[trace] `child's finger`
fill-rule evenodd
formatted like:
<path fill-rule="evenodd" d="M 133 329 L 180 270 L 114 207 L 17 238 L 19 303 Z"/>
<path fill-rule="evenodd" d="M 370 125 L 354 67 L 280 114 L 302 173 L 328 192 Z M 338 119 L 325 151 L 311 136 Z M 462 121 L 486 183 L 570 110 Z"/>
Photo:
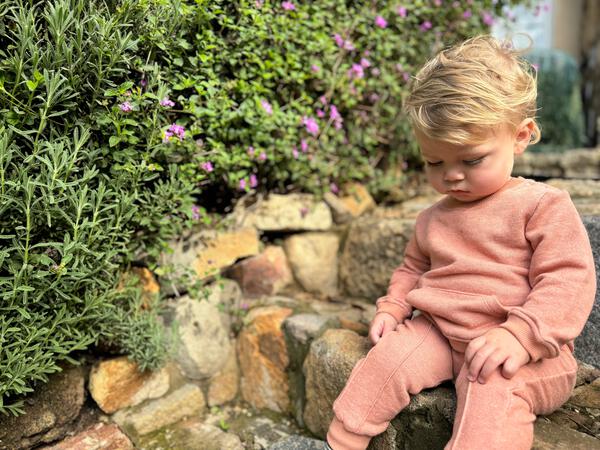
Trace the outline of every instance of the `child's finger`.
<path fill-rule="evenodd" d="M 486 361 L 489 356 L 493 353 L 494 349 L 493 347 L 484 345 L 485 346 L 481 347 L 473 357 L 469 365 L 467 378 L 471 381 L 475 381 L 480 376 L 480 372 Z"/>
<path fill-rule="evenodd" d="M 477 379 L 479 383 L 483 384 L 487 381 L 494 371 L 498 369 L 507 358 L 495 352 L 490 355 L 486 360 L 481 370 Z"/>
<path fill-rule="evenodd" d="M 383 331 L 383 327 L 384 323 L 380 321 L 374 323 L 369 333 L 369 337 L 371 341 L 374 345 L 378 342 L 381 336 Z"/>
<path fill-rule="evenodd" d="M 485 337 L 481 336 L 472 340 L 468 345 L 465 354 L 465 364 L 469 367 L 473 358 L 477 352 L 486 342 Z"/>

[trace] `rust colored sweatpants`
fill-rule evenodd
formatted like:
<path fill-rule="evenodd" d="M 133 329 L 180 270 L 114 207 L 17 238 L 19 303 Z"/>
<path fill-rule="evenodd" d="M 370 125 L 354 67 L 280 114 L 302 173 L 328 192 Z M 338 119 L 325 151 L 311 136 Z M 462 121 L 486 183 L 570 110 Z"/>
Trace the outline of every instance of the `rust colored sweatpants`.
<path fill-rule="evenodd" d="M 453 349 L 449 342 L 429 320 L 421 315 L 399 325 L 396 330 L 385 335 L 354 368 L 344 388 L 333 405 L 335 416 L 329 428 L 327 439 L 333 450 L 365 450 L 372 437 L 385 431 L 392 419 L 409 403 L 410 397 L 424 389 L 434 387 L 447 380 L 454 380 L 457 394 L 457 407 L 452 436 L 444 450 L 530 450 L 533 438 L 533 424 L 537 414 L 546 414 L 556 409 L 568 399 L 576 379 L 577 365 L 569 347 L 565 345 L 558 357 L 539 361 L 522 367 L 512 379 L 505 379 L 498 370 L 483 384 L 467 381 L 464 363 L 464 354 Z"/>

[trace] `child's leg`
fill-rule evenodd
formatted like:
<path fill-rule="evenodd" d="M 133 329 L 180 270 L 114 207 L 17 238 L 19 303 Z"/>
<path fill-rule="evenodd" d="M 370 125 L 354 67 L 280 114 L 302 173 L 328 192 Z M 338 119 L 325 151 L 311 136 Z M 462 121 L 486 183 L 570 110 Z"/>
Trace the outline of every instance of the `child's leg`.
<path fill-rule="evenodd" d="M 504 378 L 498 369 L 484 385 L 466 380 L 466 370 L 464 364 L 456 380 L 457 408 L 452 437 L 444 450 L 467 450 L 476 449 L 499 450 L 530 450 L 533 439 L 533 425 L 537 414 L 546 414 L 556 409 L 569 398 L 576 376 L 577 364 L 569 349 L 565 346 L 558 357 L 539 361 L 522 367 L 511 380 Z"/>
<path fill-rule="evenodd" d="M 385 335 L 354 368 L 345 387 L 333 404 L 335 416 L 330 426 L 327 437 L 329 443 L 334 450 L 346 450 L 365 449 L 372 437 L 383 432 L 397 413 L 409 403 L 409 394 L 415 394 L 426 388 L 435 386 L 453 377 L 451 348 L 441 333 L 424 316 L 418 316 L 413 320 L 409 320 L 398 326 L 396 330 Z"/>

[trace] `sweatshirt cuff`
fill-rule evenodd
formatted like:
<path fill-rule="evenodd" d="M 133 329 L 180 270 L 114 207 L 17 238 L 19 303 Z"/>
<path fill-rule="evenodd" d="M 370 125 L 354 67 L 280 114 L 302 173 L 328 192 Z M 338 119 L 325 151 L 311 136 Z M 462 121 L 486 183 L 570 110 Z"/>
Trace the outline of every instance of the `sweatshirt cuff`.
<path fill-rule="evenodd" d="M 521 318 L 514 315 L 509 315 L 508 319 L 502 324 L 499 327 L 507 330 L 514 335 L 529 354 L 531 358 L 531 362 L 534 362 L 544 358 L 552 357 L 546 345 L 540 342 L 528 322 Z"/>
<path fill-rule="evenodd" d="M 412 309 L 410 306 L 406 307 L 402 306 L 398 302 L 391 299 L 388 295 L 381 297 L 376 301 L 376 314 L 384 312 L 390 314 L 395 318 L 398 323 L 401 323 L 408 317 L 412 314 Z"/>

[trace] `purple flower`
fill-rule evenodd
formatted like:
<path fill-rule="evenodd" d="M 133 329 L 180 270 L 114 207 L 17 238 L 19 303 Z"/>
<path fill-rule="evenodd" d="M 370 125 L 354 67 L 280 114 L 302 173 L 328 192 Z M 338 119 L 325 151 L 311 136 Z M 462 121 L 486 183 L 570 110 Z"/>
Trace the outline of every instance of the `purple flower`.
<path fill-rule="evenodd" d="M 333 182 L 331 183 L 330 184 L 330 191 L 335 194 L 337 195 L 339 193 L 339 189 L 337 185 Z"/>
<path fill-rule="evenodd" d="M 465 10 L 463 13 L 463 18 L 467 19 L 471 17 L 472 17 L 472 13 L 471 10 Z"/>
<path fill-rule="evenodd" d="M 317 109 L 316 111 L 317 117 L 322 118 L 326 115 L 325 114 L 323 110 L 321 109 Z"/>
<path fill-rule="evenodd" d="M 492 26 L 494 22 L 494 20 L 493 15 L 486 11 L 483 11 L 482 14 L 482 19 L 485 25 L 490 26 Z"/>
<path fill-rule="evenodd" d="M 378 101 L 380 97 L 377 93 L 372 93 L 371 95 L 370 93 L 369 100 L 373 103 L 374 103 Z"/>
<path fill-rule="evenodd" d="M 301 207 L 299 211 L 302 218 L 303 218 L 308 214 L 309 210 L 307 207 Z"/>
<path fill-rule="evenodd" d="M 405 82 L 408 82 L 410 79 L 410 74 L 407 72 L 403 72 L 402 76 Z"/>
<path fill-rule="evenodd" d="M 407 10 L 405 7 L 401 6 L 400 6 L 396 9 L 396 13 L 401 17 L 405 18 L 407 15 Z"/>
<path fill-rule="evenodd" d="M 200 210 L 199 206 L 194 204 L 191 208 L 192 214 L 192 218 L 193 220 L 197 220 L 200 219 L 201 215 L 200 214 Z"/>
<path fill-rule="evenodd" d="M 338 47 L 343 48 L 344 43 L 344 39 L 342 38 L 340 34 L 336 33 L 333 36 L 335 42 Z"/>
<path fill-rule="evenodd" d="M 160 101 L 160 105 L 164 107 L 172 107 L 176 104 L 167 97 L 165 97 Z"/>
<path fill-rule="evenodd" d="M 127 101 L 125 101 L 119 105 L 119 107 L 121 111 L 126 113 L 132 111 L 133 109 L 132 105 Z"/>
<path fill-rule="evenodd" d="M 327 105 L 328 103 L 328 101 L 325 95 L 323 95 L 319 97 L 319 101 L 324 105 Z"/>
<path fill-rule="evenodd" d="M 368 57 L 370 55 L 370 51 L 369 50 L 365 50 L 363 53 L 364 58 L 365 57 Z"/>
<path fill-rule="evenodd" d="M 340 115 L 338 110 L 336 106 L 332 104 L 330 107 L 330 119 L 333 120 L 339 120 L 341 119 L 341 115 Z"/>
<path fill-rule="evenodd" d="M 247 150 L 248 155 L 251 157 L 253 157 L 255 152 L 255 150 L 253 146 L 249 146 Z"/>
<path fill-rule="evenodd" d="M 426 21 L 422 23 L 419 28 L 420 28 L 421 31 L 426 31 L 432 28 L 432 24 L 430 21 Z"/>
<path fill-rule="evenodd" d="M 201 167 L 202 169 L 209 173 L 213 171 L 214 169 L 214 168 L 211 162 L 209 161 L 201 163 Z"/>
<path fill-rule="evenodd" d="M 185 136 L 185 128 L 182 126 L 176 124 L 172 124 L 169 128 L 168 131 L 170 131 L 173 135 L 177 136 L 180 140 L 183 140 Z"/>
<path fill-rule="evenodd" d="M 364 73 L 363 66 L 355 63 L 351 65 L 353 66 L 349 69 L 348 74 L 349 78 L 359 78 L 359 79 L 364 77 Z"/>
<path fill-rule="evenodd" d="M 302 152 L 305 153 L 307 152 L 308 148 L 308 144 L 306 140 L 304 139 L 302 139 L 300 144 Z"/>
<path fill-rule="evenodd" d="M 261 7 L 262 9 L 263 4 L 263 0 L 255 0 L 255 4 L 256 8 L 260 9 Z"/>
<path fill-rule="evenodd" d="M 263 109 L 268 115 L 272 115 L 273 112 L 272 107 L 269 102 L 265 100 L 261 100 L 260 104 Z"/>
<path fill-rule="evenodd" d="M 365 58 L 361 58 L 360 63 L 360 65 L 364 68 L 366 68 L 370 66 L 371 65 L 370 61 Z"/>
<path fill-rule="evenodd" d="M 244 310 L 248 310 L 249 308 L 249 304 L 246 302 L 242 302 L 240 305 L 240 309 Z"/>
<path fill-rule="evenodd" d="M 320 71 L 320 67 L 318 65 L 314 64 L 312 65 L 311 66 L 311 71 L 316 73 Z"/>
<path fill-rule="evenodd" d="M 245 190 L 246 188 L 246 181 L 245 179 L 241 179 L 239 182 L 239 189 L 241 190 Z"/>
<path fill-rule="evenodd" d="M 144 87 L 147 85 L 147 80 L 143 78 L 140 80 L 140 84 L 143 88 Z"/>
<path fill-rule="evenodd" d="M 440 7 L 442 4 L 442 0 L 434 0 L 434 2 L 435 6 Z"/>
<path fill-rule="evenodd" d="M 383 29 L 387 27 L 388 23 L 387 22 L 383 17 L 378 15 L 375 19 L 375 25 L 378 27 Z"/>
<path fill-rule="evenodd" d="M 251 174 L 249 178 L 250 182 L 250 187 L 252 188 L 256 188 L 258 184 L 258 180 L 256 175 L 255 174 Z"/>
<path fill-rule="evenodd" d="M 284 10 L 294 10 L 296 9 L 295 5 L 291 2 L 287 1 L 283 1 L 281 5 Z"/>
<path fill-rule="evenodd" d="M 263 152 L 265 151 L 261 152 L 259 156 L 259 160 L 264 161 L 267 159 L 267 156 L 265 152 Z"/>
<path fill-rule="evenodd" d="M 292 154 L 294 158 L 294 159 L 298 159 L 299 155 L 299 153 L 296 147 L 294 146 L 292 150 Z"/>
<path fill-rule="evenodd" d="M 315 119 L 311 117 L 304 116 L 303 119 L 303 125 L 305 125 L 306 129 L 309 134 L 316 135 L 319 133 L 319 126 Z"/>
<path fill-rule="evenodd" d="M 381 72 L 379 68 L 375 67 L 371 69 L 371 74 L 375 76 L 379 76 Z"/>

